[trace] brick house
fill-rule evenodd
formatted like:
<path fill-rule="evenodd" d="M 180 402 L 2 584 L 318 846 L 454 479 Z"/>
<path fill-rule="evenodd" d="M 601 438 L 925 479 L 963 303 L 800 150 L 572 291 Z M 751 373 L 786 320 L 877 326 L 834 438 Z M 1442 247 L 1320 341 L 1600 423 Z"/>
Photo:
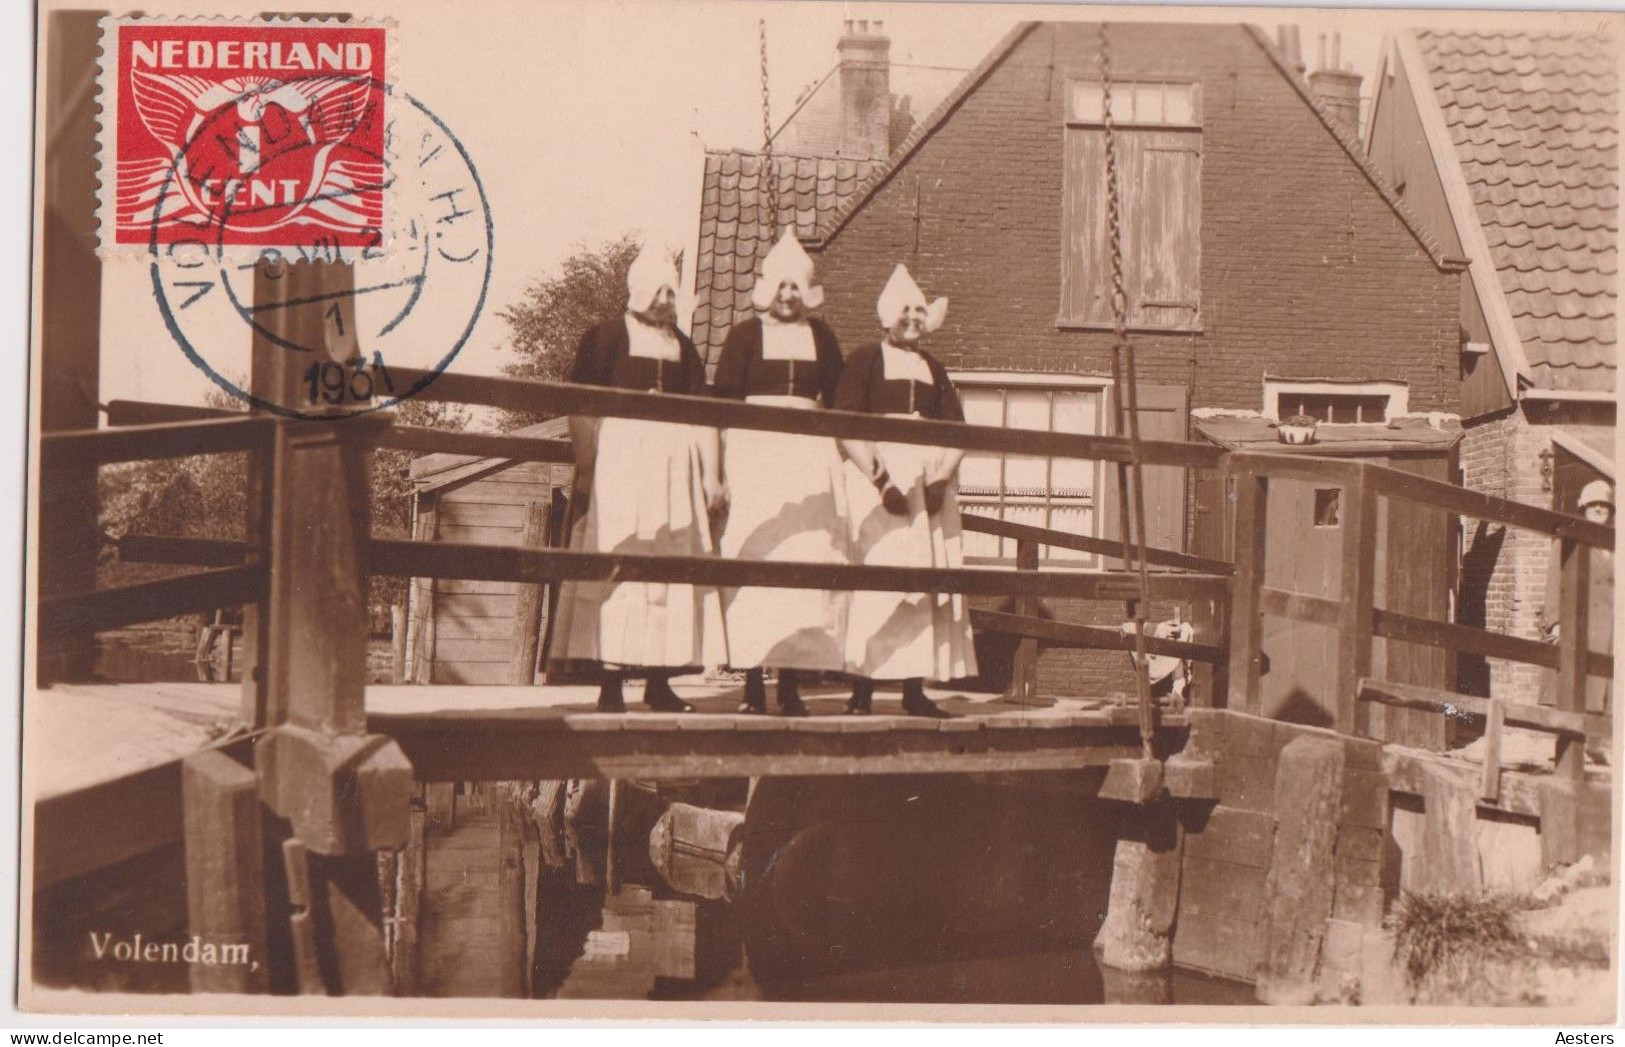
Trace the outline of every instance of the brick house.
<path fill-rule="evenodd" d="M 1395 34 L 1384 45 L 1373 104 L 1367 155 L 1434 239 L 1472 262 L 1460 289 L 1458 367 L 1461 378 L 1462 483 L 1494 495 L 1576 513 L 1578 491 L 1592 478 L 1613 479 L 1618 209 L 1617 50 L 1604 35 L 1421 31 Z M 1481 525 L 1466 530 L 1459 616 L 1461 621 L 1534 639 L 1553 614 L 1551 545 L 1540 535 Z M 1526 701 L 1541 685 L 1537 667 L 1494 662 L 1463 673 L 1463 688 Z"/>
<path fill-rule="evenodd" d="M 1131 329 L 1138 353 L 1144 433 L 1151 438 L 1185 439 L 1202 411 L 1314 413 L 1331 423 L 1393 421 L 1401 415 L 1459 410 L 1459 259 L 1425 231 L 1367 159 L 1335 98 L 1323 99 L 1258 29 L 1240 25 L 1113 24 L 1110 31 Z M 946 324 L 927 345 L 954 374 L 973 422 L 1103 433 L 1109 424 L 1111 347 L 1098 25 L 1080 21 L 1017 24 L 888 155 L 774 156 L 783 227 L 791 221 L 817 262 L 827 301 L 821 311 L 849 351 L 879 336 L 873 303 L 894 263 L 905 262 L 928 294 L 952 300 Z M 757 261 L 779 232 L 769 222 L 762 157 L 732 151 L 707 154 L 697 256 L 693 337 L 712 362 L 729 325 L 747 315 Z M 969 509 L 1022 522 L 1109 536 L 1115 532 L 1114 485 L 1094 464 L 972 455 L 961 470 L 962 503 Z M 1126 688 L 1126 659 L 1097 653 L 1045 656 L 1040 685 L 1051 693 L 1105 693 Z M 1155 469 L 1147 484 L 1154 544 L 1185 549 L 1198 511 L 1181 472 Z M 853 104 L 842 109 L 845 119 L 890 120 L 891 106 Z M 967 551 L 985 563 L 1014 556 L 994 539 L 982 539 Z M 1058 617 L 1111 622 L 1114 609 L 1055 607 Z M 840 140 L 886 141 L 878 127 Z M 887 97 L 871 79 L 868 96 Z"/>

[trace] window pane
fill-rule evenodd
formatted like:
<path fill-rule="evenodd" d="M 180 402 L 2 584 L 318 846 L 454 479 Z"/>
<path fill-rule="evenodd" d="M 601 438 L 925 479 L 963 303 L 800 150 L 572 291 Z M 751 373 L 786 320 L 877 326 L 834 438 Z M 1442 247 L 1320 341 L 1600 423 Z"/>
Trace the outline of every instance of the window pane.
<path fill-rule="evenodd" d="M 1073 104 L 1072 119 L 1077 121 L 1098 122 L 1103 119 L 1102 87 L 1099 82 L 1075 82 L 1072 86 L 1072 94 Z"/>
<path fill-rule="evenodd" d="M 996 452 L 968 452 L 960 466 L 959 481 L 962 489 L 970 493 L 996 493 L 1000 479 L 999 456 Z M 997 388 L 969 386 L 958 389 L 968 424 L 999 426 L 1003 424 L 1003 409 L 1001 391 Z"/>
<path fill-rule="evenodd" d="M 1055 392 L 1054 397 L 1054 427 L 1055 431 L 1081 434 L 1094 434 L 1098 432 L 1099 394 L 1092 392 Z M 1053 460 L 1051 475 L 1051 489 L 1053 494 L 1067 496 L 1091 496 L 1094 488 L 1095 463 L 1090 460 L 1057 458 Z"/>
<path fill-rule="evenodd" d="M 1164 103 L 1164 121 L 1170 124 L 1192 124 L 1196 122 L 1195 84 L 1169 84 L 1165 86 Z"/>
<path fill-rule="evenodd" d="M 1050 426 L 1050 394 L 1047 390 L 1011 389 L 1006 391 L 1006 425 L 1012 428 L 1048 430 Z M 1041 496 L 1048 485 L 1048 459 L 1011 455 L 1006 458 L 1004 485 L 1007 492 Z"/>
<path fill-rule="evenodd" d="M 1145 123 L 1161 123 L 1164 119 L 1163 104 L 1164 86 L 1160 84 L 1142 84 L 1133 85 L 1133 109 L 1131 119 L 1136 122 Z"/>
<path fill-rule="evenodd" d="M 1093 533 L 1093 510 L 1087 506 L 1077 505 L 1058 505 L 1051 508 L 1049 525 L 1051 529 L 1087 536 Z M 1090 559 L 1090 554 L 1080 551 L 1046 546 L 1048 560 L 1077 562 Z"/>
<path fill-rule="evenodd" d="M 963 554 L 967 557 L 997 558 L 1001 556 L 1000 541 L 997 537 L 976 532 L 966 529 L 963 533 Z M 960 505 L 962 512 L 972 514 L 997 518 L 999 514 L 997 506 L 991 502 L 972 498 L 961 498 Z"/>

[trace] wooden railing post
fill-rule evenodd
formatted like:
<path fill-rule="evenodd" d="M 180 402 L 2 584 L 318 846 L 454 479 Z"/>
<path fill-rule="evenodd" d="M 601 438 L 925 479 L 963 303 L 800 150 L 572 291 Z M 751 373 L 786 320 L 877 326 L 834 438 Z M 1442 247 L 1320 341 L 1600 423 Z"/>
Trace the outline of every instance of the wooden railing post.
<path fill-rule="evenodd" d="M 1014 656 L 1010 689 L 1008 699 L 1015 704 L 1038 705 L 1037 683 L 1038 640 L 1025 636 L 1019 641 Z M 1016 568 L 1020 571 L 1037 571 L 1039 564 L 1038 544 L 1030 540 L 1022 539 L 1017 542 Z M 1041 610 L 1037 597 L 1023 595 L 1016 598 L 1014 613 L 1025 616 L 1037 616 Z"/>
<path fill-rule="evenodd" d="M 1232 473 L 1234 488 L 1234 533 L 1233 554 L 1235 572 L 1231 579 L 1229 607 L 1229 631 L 1230 653 L 1227 675 L 1227 705 L 1230 709 L 1257 714 L 1261 707 L 1262 643 L 1261 599 L 1265 576 L 1268 479 L 1257 472 Z"/>
<path fill-rule="evenodd" d="M 263 609 L 264 708 L 269 731 L 254 751 L 262 800 L 291 827 L 292 839 L 284 842 L 290 896 L 297 911 L 283 914 L 316 957 L 299 956 L 302 972 L 319 971 L 319 989 L 332 994 L 384 994 L 394 987 L 386 956 L 377 851 L 399 847 L 410 835 L 409 805 L 413 790 L 412 768 L 393 739 L 366 733 L 368 570 L 371 519 L 369 449 L 390 420 L 380 413 L 306 417 L 279 420 L 270 482 L 269 593 Z M 288 266 L 277 288 L 283 302 L 332 301 L 353 309 L 349 268 L 300 262 Z M 336 355 L 354 349 L 335 337 L 324 309 L 289 307 L 277 311 L 291 341 Z M 281 352 L 274 387 L 289 395 L 288 373 L 322 355 Z M 344 330 L 353 330 L 354 315 L 347 315 Z M 305 408 L 289 397 L 280 402 Z"/>
<path fill-rule="evenodd" d="M 1337 695 L 1337 727 L 1340 732 L 1364 736 L 1367 732 L 1368 704 L 1358 701 L 1359 680 L 1370 675 L 1373 647 L 1375 568 L 1377 533 L 1377 493 L 1362 466 L 1344 485 L 1341 496 L 1343 546 L 1341 551 L 1338 629 Z"/>
<path fill-rule="evenodd" d="M 1559 665 L 1556 704 L 1560 710 L 1580 713 L 1586 710 L 1588 642 L 1589 638 L 1591 546 L 1571 538 L 1563 538 L 1560 545 Z M 1584 739 L 1561 735 L 1557 739 L 1556 767 L 1558 778 L 1579 782 L 1584 776 Z"/>

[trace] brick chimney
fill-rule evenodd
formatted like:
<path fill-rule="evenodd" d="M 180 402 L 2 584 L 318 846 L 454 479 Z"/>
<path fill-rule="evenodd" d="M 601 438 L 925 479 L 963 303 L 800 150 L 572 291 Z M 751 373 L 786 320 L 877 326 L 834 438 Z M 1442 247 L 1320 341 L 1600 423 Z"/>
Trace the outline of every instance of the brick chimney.
<path fill-rule="evenodd" d="M 1312 94 L 1352 135 L 1357 142 L 1360 138 L 1360 95 L 1362 76 L 1351 69 L 1342 68 L 1340 52 L 1340 34 L 1331 33 L 1329 62 L 1327 51 L 1327 34 L 1321 34 L 1319 40 L 1319 67 L 1307 76 Z"/>
<path fill-rule="evenodd" d="M 848 19 L 838 45 L 838 76 L 840 96 L 840 126 L 837 156 L 853 159 L 884 159 L 889 153 L 889 136 L 891 121 L 891 100 L 889 70 L 890 39 L 883 33 L 883 24 L 880 20 Z"/>

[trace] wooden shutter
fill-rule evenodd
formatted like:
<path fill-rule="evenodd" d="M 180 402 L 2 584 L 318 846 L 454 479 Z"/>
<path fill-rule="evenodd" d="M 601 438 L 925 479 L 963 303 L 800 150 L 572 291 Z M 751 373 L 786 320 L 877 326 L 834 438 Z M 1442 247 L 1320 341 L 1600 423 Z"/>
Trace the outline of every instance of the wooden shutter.
<path fill-rule="evenodd" d="M 1111 322 L 1111 277 L 1107 217 L 1104 140 L 1103 131 L 1093 128 L 1068 128 L 1065 133 L 1065 167 L 1063 183 L 1063 220 L 1064 254 L 1061 313 L 1064 318 L 1078 322 Z"/>
<path fill-rule="evenodd" d="M 1200 131 L 1120 130 L 1116 136 L 1122 215 L 1122 244 L 1129 323 L 1136 326 L 1189 327 L 1199 323 L 1200 251 Z M 1111 323 L 1111 259 L 1106 195 L 1104 133 L 1100 128 L 1067 128 L 1063 210 L 1064 262 L 1062 278 L 1062 316 L 1077 323 Z"/>
<path fill-rule="evenodd" d="M 1123 248 L 1131 324 L 1156 327 L 1191 327 L 1199 322 L 1200 200 L 1200 132 L 1185 131 L 1135 131 L 1120 136 L 1125 208 Z"/>
<path fill-rule="evenodd" d="M 1186 514 L 1186 478 L 1184 469 L 1170 466 L 1145 466 L 1147 532 L 1149 546 L 1185 552 Z M 1188 438 L 1188 401 L 1186 387 L 1141 384 L 1136 389 L 1141 439 L 1181 441 Z M 1120 541 L 1118 476 L 1115 463 L 1102 463 L 1099 504 L 1100 534 Z M 1109 569 L 1121 568 L 1121 560 L 1109 559 L 1102 565 Z M 1108 390 L 1107 396 L 1115 395 L 1115 390 Z"/>

